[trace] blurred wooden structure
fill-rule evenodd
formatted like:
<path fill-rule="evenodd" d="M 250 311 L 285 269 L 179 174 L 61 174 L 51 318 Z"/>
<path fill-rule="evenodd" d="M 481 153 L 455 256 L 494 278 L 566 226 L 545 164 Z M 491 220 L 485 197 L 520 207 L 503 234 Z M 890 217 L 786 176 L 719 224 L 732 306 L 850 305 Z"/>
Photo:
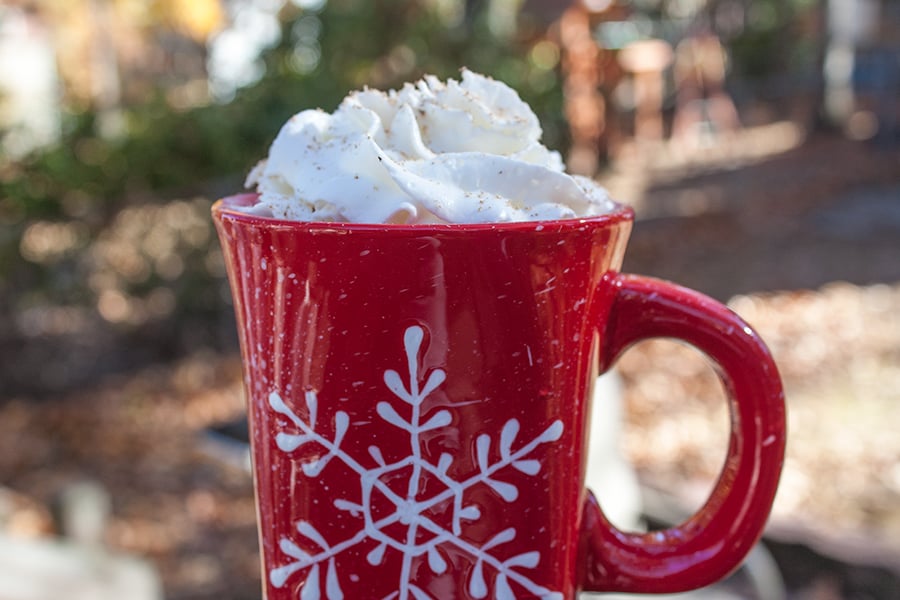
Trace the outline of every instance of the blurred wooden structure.
<path fill-rule="evenodd" d="M 662 110 L 665 88 L 665 71 L 672 62 L 672 48 L 666 41 L 658 39 L 647 39 L 630 43 L 620 51 L 618 58 L 620 65 L 633 76 L 635 103 L 635 123 L 634 127 L 635 137 L 639 140 L 660 141 L 664 135 Z"/>
<path fill-rule="evenodd" d="M 622 70 L 615 58 L 615 53 L 600 46 L 594 38 L 594 29 L 599 22 L 622 19 L 628 14 L 628 7 L 615 2 L 603 2 L 601 10 L 592 10 L 588 4 L 576 0 L 563 12 L 558 25 L 560 46 L 562 50 L 561 68 L 563 81 L 564 111 L 570 128 L 571 142 L 567 163 L 570 171 L 578 174 L 593 175 L 601 162 L 609 153 L 614 133 L 610 127 L 610 107 L 608 99 L 623 76 Z"/>

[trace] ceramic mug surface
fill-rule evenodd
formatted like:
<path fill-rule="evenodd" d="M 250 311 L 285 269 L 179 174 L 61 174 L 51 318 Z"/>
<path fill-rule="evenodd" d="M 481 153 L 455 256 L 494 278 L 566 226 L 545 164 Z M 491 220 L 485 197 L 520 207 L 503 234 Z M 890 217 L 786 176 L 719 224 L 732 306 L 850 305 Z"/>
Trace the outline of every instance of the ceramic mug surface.
<path fill-rule="evenodd" d="M 325 598 L 381 599 L 574 598 L 578 591 L 675 592 L 711 584 L 736 568 L 761 534 L 778 483 L 785 442 L 783 395 L 774 362 L 756 334 L 726 307 L 704 296 L 666 282 L 618 273 L 634 215 L 627 207 L 590 219 L 482 225 L 373 225 L 286 222 L 243 214 L 232 207 L 253 202 L 253 196 L 236 196 L 217 203 L 213 210 L 233 292 L 245 372 L 266 596 L 269 600 Z M 678 337 L 708 354 L 721 370 L 734 425 L 725 467 L 708 503 L 691 519 L 678 527 L 646 535 L 622 533 L 608 523 L 584 483 L 592 383 L 631 343 L 651 337 Z"/>

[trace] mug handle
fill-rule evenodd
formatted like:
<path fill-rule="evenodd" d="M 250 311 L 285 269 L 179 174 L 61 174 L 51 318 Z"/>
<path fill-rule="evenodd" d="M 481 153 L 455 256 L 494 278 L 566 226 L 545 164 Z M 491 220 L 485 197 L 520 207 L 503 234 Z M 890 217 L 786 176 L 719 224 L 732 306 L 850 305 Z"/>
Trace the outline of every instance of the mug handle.
<path fill-rule="evenodd" d="M 687 342 L 709 356 L 717 366 L 727 394 L 731 419 L 730 443 L 723 470 L 706 504 L 685 523 L 665 530 L 643 534 L 620 532 L 607 521 L 593 495 L 588 491 L 582 521 L 583 571 L 579 580 L 584 591 L 674 593 L 702 587 L 718 581 L 736 569 L 761 536 L 777 487 L 785 450 L 785 406 L 781 382 L 774 361 L 756 332 L 727 307 L 700 293 L 661 280 L 633 275 L 613 275 L 614 296 L 605 331 L 601 331 L 600 370 L 605 372 L 630 345 L 649 338 L 673 338 Z"/>

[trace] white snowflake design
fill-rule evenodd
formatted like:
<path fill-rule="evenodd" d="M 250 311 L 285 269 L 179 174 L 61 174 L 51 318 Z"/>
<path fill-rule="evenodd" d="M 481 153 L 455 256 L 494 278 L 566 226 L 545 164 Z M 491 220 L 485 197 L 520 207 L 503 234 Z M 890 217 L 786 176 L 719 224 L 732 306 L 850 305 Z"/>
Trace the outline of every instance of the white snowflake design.
<path fill-rule="evenodd" d="M 451 425 L 452 415 L 448 409 L 439 410 L 422 423 L 423 402 L 445 381 L 446 375 L 442 369 L 432 370 L 423 385 L 419 378 L 418 358 L 424 335 L 422 327 L 412 326 L 405 330 L 403 338 L 409 376 L 409 387 L 405 385 L 397 371 L 384 371 L 384 383 L 391 393 L 412 408 L 410 421 L 405 420 L 390 403 L 383 401 L 376 405 L 376 412 L 385 422 L 409 434 L 411 455 L 388 464 L 378 446 L 372 445 L 367 449 L 375 467 L 366 467 L 340 447 L 349 429 L 349 415 L 341 410 L 335 413 L 333 440 L 316 432 L 317 400 L 316 391 L 306 391 L 305 400 L 308 411 L 308 422 L 298 417 L 274 390 L 268 397 L 270 407 L 293 423 L 296 432 L 281 431 L 275 438 L 280 451 L 290 453 L 307 444 L 316 444 L 325 450 L 325 454 L 300 465 L 308 478 L 316 478 L 333 458 L 340 461 L 359 476 L 361 499 L 360 503 L 340 498 L 334 500 L 334 507 L 364 520 L 358 532 L 338 543 L 330 543 L 307 521 L 296 522 L 296 531 L 321 550 L 312 555 L 286 536 L 279 541 L 280 551 L 293 561 L 269 571 L 271 584 L 281 588 L 295 572 L 310 568 L 300 595 L 301 600 L 329 599 L 336 600 L 344 598 L 335 557 L 369 539 L 378 544 L 365 558 L 372 565 L 380 565 L 388 549 L 401 553 L 402 567 L 396 591 L 385 599 L 424 600 L 431 597 L 412 582 L 413 560 L 425 555 L 430 569 L 434 574 L 445 573 L 448 566 L 440 551 L 441 546 L 451 545 L 469 555 L 474 563 L 467 585 L 469 593 L 474 598 L 487 598 L 486 566 L 496 572 L 493 589 L 495 599 L 511 600 L 516 598 L 511 581 L 525 589 L 531 597 L 560 600 L 563 596 L 536 583 L 519 570 L 537 567 L 540 560 L 540 551 L 530 551 L 502 560 L 495 557 L 490 550 L 515 539 L 516 528 L 504 529 L 479 546 L 461 537 L 463 521 L 479 521 L 482 513 L 477 505 L 465 503 L 466 492 L 475 486 L 486 485 L 508 503 L 514 502 L 520 494 L 516 486 L 500 479 L 503 469 L 510 467 L 528 476 L 536 476 L 542 464 L 530 456 L 540 445 L 557 441 L 563 433 L 563 423 L 557 419 L 532 441 L 513 449 L 520 426 L 515 417 L 505 422 L 499 437 L 500 461 L 490 462 L 491 435 L 481 434 L 476 440 L 477 473 L 459 482 L 447 475 L 455 457 L 444 452 L 435 465 L 422 456 L 420 434 Z M 409 472 L 408 489 L 405 496 L 394 492 L 382 479 L 399 471 Z M 437 524 L 428 514 L 429 509 L 451 500 L 451 528 Z M 418 497 L 423 477 L 434 478 L 442 484 L 442 489 L 423 498 Z M 373 496 L 392 507 L 387 511 L 373 509 Z M 384 530 L 394 525 L 394 536 Z M 396 534 L 398 523 L 405 536 Z M 321 570 L 325 566 L 324 589 Z"/>

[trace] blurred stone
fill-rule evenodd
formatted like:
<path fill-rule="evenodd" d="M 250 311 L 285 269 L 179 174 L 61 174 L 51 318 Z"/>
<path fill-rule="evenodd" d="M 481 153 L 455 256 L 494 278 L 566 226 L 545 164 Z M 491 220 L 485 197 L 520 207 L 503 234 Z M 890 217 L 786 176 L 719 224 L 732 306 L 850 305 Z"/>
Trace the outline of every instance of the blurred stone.
<path fill-rule="evenodd" d="M 149 564 L 134 557 L 113 554 L 97 549 L 89 549 L 67 542 L 44 540 L 26 540 L 0 535 L 0 596 L 5 600 L 57 600 L 61 598 L 68 600 L 162 600 L 163 594 L 158 576 Z"/>
<path fill-rule="evenodd" d="M 623 395 L 621 379 L 617 372 L 609 371 L 596 380 L 592 403 L 593 407 L 590 421 L 588 458 L 586 470 L 586 485 L 595 493 L 605 515 L 615 526 L 627 531 L 642 531 L 645 527 L 641 521 L 642 503 L 637 476 L 632 466 L 626 459 L 622 450 L 621 439 L 624 425 L 623 414 Z"/>
<path fill-rule="evenodd" d="M 85 547 L 94 546 L 99 546 L 102 542 L 111 507 L 111 500 L 107 491 L 99 484 L 89 481 L 80 481 L 67 487 L 60 495 L 58 502 L 58 515 L 61 534 L 74 543 Z"/>

